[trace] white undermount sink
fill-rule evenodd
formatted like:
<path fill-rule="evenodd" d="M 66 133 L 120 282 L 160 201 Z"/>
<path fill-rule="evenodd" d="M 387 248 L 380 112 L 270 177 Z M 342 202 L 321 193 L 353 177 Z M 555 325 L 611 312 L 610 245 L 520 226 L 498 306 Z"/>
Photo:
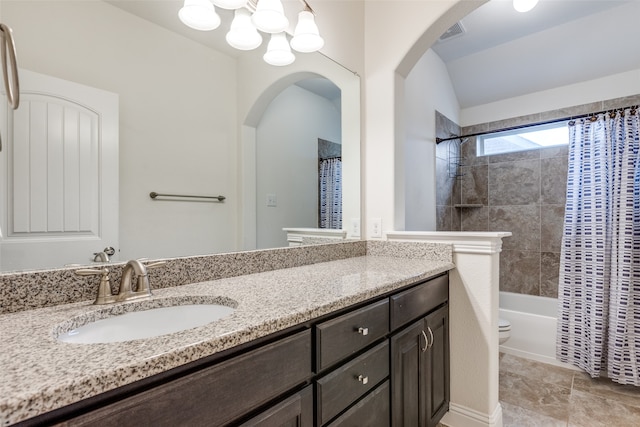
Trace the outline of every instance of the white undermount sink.
<path fill-rule="evenodd" d="M 220 319 L 233 313 L 235 308 L 220 304 L 199 303 L 195 304 L 175 305 L 170 306 L 150 308 L 143 308 L 139 310 L 91 321 L 83 325 L 59 334 L 57 338 L 61 342 L 83 344 L 121 342 L 155 337 L 202 326 Z"/>

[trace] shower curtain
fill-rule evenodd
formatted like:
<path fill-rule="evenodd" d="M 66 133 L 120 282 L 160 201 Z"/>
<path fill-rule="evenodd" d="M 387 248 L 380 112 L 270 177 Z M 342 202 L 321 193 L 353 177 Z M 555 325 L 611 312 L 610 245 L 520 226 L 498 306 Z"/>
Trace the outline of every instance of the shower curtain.
<path fill-rule="evenodd" d="M 342 229 L 342 183 L 341 162 L 341 158 L 320 159 L 319 170 L 319 204 L 320 208 L 319 217 L 319 227 L 329 229 Z"/>
<path fill-rule="evenodd" d="M 570 137 L 568 181 L 560 268 L 557 357 L 560 361 L 570 363 L 585 370 L 593 377 L 603 375 L 621 384 L 640 385 L 640 164 L 639 118 L 637 106 L 576 121 L 569 129 Z"/>

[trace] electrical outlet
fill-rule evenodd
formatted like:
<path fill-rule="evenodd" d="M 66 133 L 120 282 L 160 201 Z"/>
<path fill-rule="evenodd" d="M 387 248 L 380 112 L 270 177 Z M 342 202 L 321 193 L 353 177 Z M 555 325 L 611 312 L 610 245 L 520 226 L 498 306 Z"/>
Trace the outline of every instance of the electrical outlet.
<path fill-rule="evenodd" d="M 267 194 L 266 197 L 266 206 L 269 207 L 277 207 L 277 198 L 276 194 Z"/>
<path fill-rule="evenodd" d="M 351 221 L 351 237 L 360 237 L 360 219 L 358 218 L 352 218 Z"/>
<path fill-rule="evenodd" d="M 382 222 L 381 218 L 372 218 L 371 221 L 371 237 L 374 238 L 381 238 L 382 236 Z"/>

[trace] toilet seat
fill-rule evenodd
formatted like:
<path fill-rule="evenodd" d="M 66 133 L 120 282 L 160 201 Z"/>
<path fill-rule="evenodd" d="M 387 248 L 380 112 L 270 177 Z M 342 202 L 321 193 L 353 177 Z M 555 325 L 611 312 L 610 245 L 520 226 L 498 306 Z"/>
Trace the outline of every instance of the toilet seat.
<path fill-rule="evenodd" d="M 509 321 L 504 319 L 499 319 L 499 344 L 501 345 L 505 343 L 505 342 L 509 340 L 511 333 L 511 325 Z"/>

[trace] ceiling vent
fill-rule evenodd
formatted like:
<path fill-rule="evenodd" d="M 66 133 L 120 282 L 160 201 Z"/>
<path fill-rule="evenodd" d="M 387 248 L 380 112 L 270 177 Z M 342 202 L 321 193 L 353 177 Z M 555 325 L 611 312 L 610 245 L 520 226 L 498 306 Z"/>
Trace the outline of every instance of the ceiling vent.
<path fill-rule="evenodd" d="M 438 40 L 440 42 L 453 39 L 461 36 L 466 32 L 461 22 L 459 20 L 457 23 L 452 26 L 443 33 Z"/>

